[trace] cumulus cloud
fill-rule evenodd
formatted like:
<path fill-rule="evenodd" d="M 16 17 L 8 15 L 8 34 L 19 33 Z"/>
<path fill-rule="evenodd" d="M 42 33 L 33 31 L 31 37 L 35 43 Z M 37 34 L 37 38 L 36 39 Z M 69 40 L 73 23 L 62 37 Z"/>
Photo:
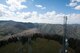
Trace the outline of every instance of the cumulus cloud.
<path fill-rule="evenodd" d="M 3 16 L 8 17 L 16 16 L 17 15 L 16 12 L 24 8 L 28 8 L 26 7 L 28 6 L 22 5 L 22 2 L 25 2 L 27 0 L 4 0 L 6 1 L 6 5 L 2 4 L 0 4 L 0 17 L 5 17 Z"/>
<path fill-rule="evenodd" d="M 66 6 L 70 6 L 73 7 L 77 5 L 77 3 L 75 2 L 70 2 L 72 3 L 68 3 L 70 4 Z"/>
<path fill-rule="evenodd" d="M 76 24 L 80 24 L 80 14 L 78 14 L 72 13 L 74 14 L 70 14 L 66 15 L 68 16 L 68 23 Z"/>
<path fill-rule="evenodd" d="M 70 3 L 66 6 L 69 6 L 75 9 L 76 10 L 80 10 L 80 3 L 79 5 L 80 1 L 80 0 L 70 0 Z"/>
<path fill-rule="evenodd" d="M 36 12 L 32 12 L 31 15 L 32 15 L 31 18 L 26 19 L 26 21 L 31 22 L 43 23 L 47 23 L 58 24 L 63 24 L 64 16 L 67 16 L 68 18 L 68 23 L 71 24 L 80 24 L 80 14 L 76 14 L 72 13 L 74 14 L 69 14 L 57 13 L 54 11 L 50 12 L 47 12 L 43 14 L 40 14 Z"/>
<path fill-rule="evenodd" d="M 72 0 L 72 2 L 80 2 L 80 0 Z"/>
<path fill-rule="evenodd" d="M 27 1 L 25 0 L 4 0 L 6 1 L 6 5 L 2 4 L 0 4 L 0 20 L 19 20 L 17 14 L 18 11 L 24 8 L 26 8 L 28 7 L 22 4 L 22 3 Z"/>
<path fill-rule="evenodd" d="M 25 2 L 25 0 L 6 0 L 7 5 L 0 4 L 0 20 L 12 20 L 22 22 L 31 22 L 36 23 L 34 22 L 39 23 L 46 23 L 59 24 L 63 24 L 63 22 L 64 16 L 68 16 L 68 23 L 80 23 L 80 14 L 66 14 L 68 15 L 61 13 L 56 13 L 56 11 L 46 12 L 42 14 L 39 13 L 35 11 L 31 12 L 21 12 L 16 10 L 20 10 L 24 8 L 28 8 L 26 7 L 28 6 L 22 5 L 22 2 Z M 47 8 L 41 5 L 37 5 L 35 6 L 42 9 L 46 9 Z M 80 8 L 76 6 L 76 9 L 78 9 Z M 72 2 L 73 2 L 73 1 L 72 0 Z M 75 5 L 74 4 L 74 6 L 75 6 Z"/>
<path fill-rule="evenodd" d="M 27 22 L 40 23 L 45 23 L 58 24 L 63 24 L 64 16 L 67 16 L 68 18 L 68 22 L 69 24 L 74 23 L 80 24 L 80 14 L 66 14 L 68 15 L 61 13 L 56 13 L 55 11 L 47 12 L 43 14 L 41 14 L 35 11 L 31 12 L 16 12 L 16 13 L 8 11 L 4 16 L 0 17 L 0 20 L 6 20 L 4 19 L 8 20 L 12 20 L 22 22 Z M 6 17 L 7 17 L 7 18 L 6 19 Z"/>
<path fill-rule="evenodd" d="M 25 2 L 27 0 L 6 0 L 6 2 L 9 6 L 9 10 L 13 11 L 20 10 L 20 9 L 27 8 L 27 6 L 21 4 L 23 3 L 21 2 Z"/>
<path fill-rule="evenodd" d="M 66 14 L 68 15 L 61 13 L 56 13 L 55 11 L 47 12 L 43 14 L 39 14 L 38 12 L 35 11 L 31 12 L 21 12 L 23 13 L 17 12 L 17 16 L 16 17 L 17 19 L 12 19 L 16 21 L 27 22 L 40 23 L 46 23 L 59 24 L 63 24 L 64 16 L 67 16 L 68 18 L 68 22 L 69 24 L 74 23 L 78 23 L 76 24 L 80 23 L 80 17 L 79 19 L 80 15 L 80 14 Z M 15 16 L 13 17 L 15 18 Z"/>
<path fill-rule="evenodd" d="M 7 10 L 8 6 L 1 4 L 0 5 L 0 16 L 6 15 L 5 14 Z"/>
<path fill-rule="evenodd" d="M 42 8 L 44 6 L 40 5 L 34 5 L 37 7 Z"/>
<path fill-rule="evenodd" d="M 75 7 L 75 9 L 80 10 L 80 5 L 79 5 Z"/>
<path fill-rule="evenodd" d="M 47 8 L 41 5 L 34 5 L 37 7 L 42 9 L 46 9 Z"/>

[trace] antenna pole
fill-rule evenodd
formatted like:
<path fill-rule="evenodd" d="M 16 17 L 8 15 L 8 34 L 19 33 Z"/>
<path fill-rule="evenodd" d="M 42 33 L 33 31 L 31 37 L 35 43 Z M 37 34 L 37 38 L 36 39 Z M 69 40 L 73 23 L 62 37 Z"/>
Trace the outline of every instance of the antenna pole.
<path fill-rule="evenodd" d="M 32 49 L 31 44 L 32 46 L 31 40 L 32 42 L 31 37 L 28 37 L 28 53 L 32 53 Z"/>
<path fill-rule="evenodd" d="M 67 16 L 64 16 L 64 31 L 63 42 L 63 49 L 62 53 L 68 53 L 68 41 L 67 30 Z"/>

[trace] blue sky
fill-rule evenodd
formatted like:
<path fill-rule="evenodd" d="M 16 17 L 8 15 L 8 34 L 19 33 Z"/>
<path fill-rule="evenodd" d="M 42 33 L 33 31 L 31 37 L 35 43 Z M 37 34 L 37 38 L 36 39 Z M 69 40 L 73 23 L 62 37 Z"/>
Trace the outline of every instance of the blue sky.
<path fill-rule="evenodd" d="M 0 20 L 12 20 L 22 22 L 32 22 L 36 23 L 34 22 L 39 23 L 55 23 L 53 24 L 59 23 L 63 23 L 63 17 L 66 16 L 68 17 L 68 22 L 71 23 L 80 23 L 80 0 L 0 0 Z"/>
<path fill-rule="evenodd" d="M 70 2 L 70 0 L 35 0 L 31 1 L 33 0 L 27 0 L 29 1 L 22 3 L 28 6 L 30 8 L 26 9 L 23 9 L 24 12 L 24 10 L 27 11 L 36 11 L 42 13 L 49 11 L 53 11 L 53 10 L 57 12 L 58 13 L 63 13 L 67 14 L 72 13 L 78 13 L 76 14 L 80 13 L 80 10 L 76 10 L 68 6 L 67 6 Z M 36 4 L 39 5 L 45 6 L 47 8 L 43 10 L 36 7 L 35 6 Z"/>
<path fill-rule="evenodd" d="M 76 10 L 68 6 L 67 6 L 70 2 L 70 0 L 26 0 L 28 1 L 21 3 L 23 4 L 29 7 L 29 8 L 26 9 L 26 8 L 20 11 L 25 11 L 23 12 L 27 11 L 25 12 L 29 11 L 27 12 L 32 11 L 36 11 L 42 13 L 49 11 L 53 11 L 53 10 L 59 13 L 63 13 L 67 14 L 72 13 L 80 13 L 80 10 Z M 35 4 L 45 6 L 47 8 L 43 10 L 42 10 L 34 6 L 37 5 Z M 0 0 L 0 3 L 5 4 L 6 4 L 5 0 Z"/>

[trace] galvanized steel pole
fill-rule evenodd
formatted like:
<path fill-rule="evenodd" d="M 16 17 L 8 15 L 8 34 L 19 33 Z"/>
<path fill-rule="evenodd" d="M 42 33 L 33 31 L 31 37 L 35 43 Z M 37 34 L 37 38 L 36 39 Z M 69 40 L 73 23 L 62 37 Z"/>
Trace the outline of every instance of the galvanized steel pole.
<path fill-rule="evenodd" d="M 63 49 L 62 53 L 68 53 L 68 41 L 67 30 L 67 16 L 64 16 L 64 31 L 63 42 Z"/>

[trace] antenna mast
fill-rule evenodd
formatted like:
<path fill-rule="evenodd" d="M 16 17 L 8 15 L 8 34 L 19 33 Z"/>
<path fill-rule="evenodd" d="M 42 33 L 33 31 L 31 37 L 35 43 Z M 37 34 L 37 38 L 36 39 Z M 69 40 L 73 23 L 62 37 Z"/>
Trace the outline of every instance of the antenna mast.
<path fill-rule="evenodd" d="M 67 30 L 67 16 L 64 16 L 64 31 L 63 42 L 63 52 L 61 53 L 68 53 L 68 41 Z"/>

